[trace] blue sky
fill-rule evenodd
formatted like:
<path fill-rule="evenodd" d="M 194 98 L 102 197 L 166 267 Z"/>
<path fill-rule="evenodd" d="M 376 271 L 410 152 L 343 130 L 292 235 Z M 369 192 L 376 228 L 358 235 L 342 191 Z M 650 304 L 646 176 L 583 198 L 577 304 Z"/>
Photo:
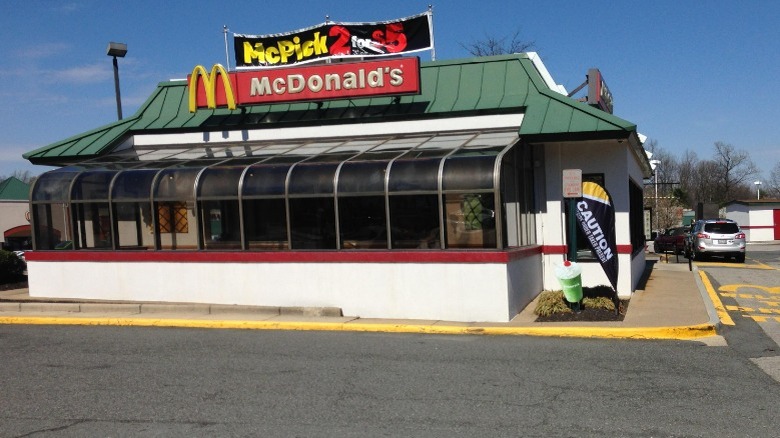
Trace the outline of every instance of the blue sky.
<path fill-rule="evenodd" d="M 532 42 L 554 79 L 571 91 L 584 81 L 588 68 L 599 67 L 613 95 L 615 114 L 638 125 L 639 131 L 676 156 L 691 150 L 702 159 L 711 157 L 717 140 L 747 151 L 766 177 L 780 158 L 780 141 L 777 134 L 780 117 L 780 35 L 780 2 L 768 1 L 562 1 L 454 1 L 432 2 L 436 59 L 469 57 L 462 45 L 490 36 L 503 37 L 519 32 L 521 40 Z M 326 15 L 335 21 L 381 21 L 422 13 L 431 1 L 368 2 L 364 1 L 147 1 L 70 0 L 13 2 L 4 0 L 0 37 L 0 177 L 22 169 L 38 174 L 49 168 L 30 165 L 21 154 L 117 120 L 111 58 L 105 54 L 110 40 L 128 44 L 128 55 L 118 61 L 124 117 L 133 114 L 161 81 L 185 77 L 196 64 L 225 63 L 223 24 L 232 32 L 251 34 L 281 33 L 322 23 Z M 422 60 L 429 60 L 431 55 L 423 51 Z"/>

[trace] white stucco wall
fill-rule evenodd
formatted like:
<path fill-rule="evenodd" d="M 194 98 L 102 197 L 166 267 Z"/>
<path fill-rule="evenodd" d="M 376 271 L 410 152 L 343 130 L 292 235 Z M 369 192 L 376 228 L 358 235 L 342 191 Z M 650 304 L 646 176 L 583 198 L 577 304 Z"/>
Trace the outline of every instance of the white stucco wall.
<path fill-rule="evenodd" d="M 562 195 L 562 170 L 567 169 L 581 169 L 583 174 L 604 174 L 606 188 L 612 198 L 616 212 L 616 242 L 618 246 L 630 246 L 629 191 L 628 181 L 633 180 L 641 189 L 643 178 L 640 165 L 626 143 L 619 143 L 613 140 L 560 143 L 549 143 L 545 145 L 545 189 L 543 196 L 546 200 L 541 219 L 541 240 L 545 247 L 556 247 L 565 246 L 566 225 L 564 211 L 566 207 Z M 644 251 L 634 257 L 630 254 L 619 253 L 618 295 L 622 297 L 629 297 L 641 278 L 645 266 Z M 554 274 L 554 267 L 561 264 L 565 258 L 563 254 L 551 254 L 546 249 L 544 259 L 544 289 L 552 290 L 561 289 Z M 585 287 L 611 284 L 597 261 L 581 263 L 583 270 L 582 280 Z"/>
<path fill-rule="evenodd" d="M 25 215 L 29 209 L 29 203 L 26 201 L 20 201 L 4 200 L 0 202 L 0 232 L 4 232 L 15 227 L 29 224 L 25 217 Z"/>
<path fill-rule="evenodd" d="M 506 322 L 510 320 L 541 291 L 541 256 L 537 254 L 504 263 L 228 263 L 158 262 L 28 261 L 30 296 L 42 297 L 142 301 L 183 302 L 269 306 L 340 307 L 346 315 L 367 318 L 389 318 L 464 321 Z"/>
<path fill-rule="evenodd" d="M 776 225 L 774 222 L 774 210 L 780 206 L 780 204 L 774 203 L 767 204 L 755 202 L 757 203 L 736 203 L 730 204 L 725 207 L 725 217 L 738 223 L 745 233 L 747 242 L 763 242 L 775 240 L 774 228 Z"/>

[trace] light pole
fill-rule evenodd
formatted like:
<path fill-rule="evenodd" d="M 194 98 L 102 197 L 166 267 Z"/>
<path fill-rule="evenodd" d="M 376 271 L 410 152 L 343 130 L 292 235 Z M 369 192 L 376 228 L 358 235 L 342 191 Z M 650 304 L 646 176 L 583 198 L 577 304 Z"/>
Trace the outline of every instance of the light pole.
<path fill-rule="evenodd" d="M 755 181 L 754 184 L 756 185 L 757 191 L 757 200 L 760 200 L 760 187 L 762 183 L 761 181 Z"/>
<path fill-rule="evenodd" d="M 651 164 L 653 171 L 655 190 L 655 195 L 654 210 L 653 214 L 655 219 L 655 227 L 658 231 L 658 167 L 662 162 L 659 160 L 650 160 L 649 163 Z M 652 229 L 651 234 L 652 236 Z"/>
<path fill-rule="evenodd" d="M 118 120 L 122 120 L 122 113 L 119 80 L 118 66 L 117 57 L 124 57 L 127 52 L 127 45 L 124 43 L 120 43 L 110 42 L 107 51 L 107 55 L 113 57 L 113 63 L 114 77 L 117 112 Z"/>

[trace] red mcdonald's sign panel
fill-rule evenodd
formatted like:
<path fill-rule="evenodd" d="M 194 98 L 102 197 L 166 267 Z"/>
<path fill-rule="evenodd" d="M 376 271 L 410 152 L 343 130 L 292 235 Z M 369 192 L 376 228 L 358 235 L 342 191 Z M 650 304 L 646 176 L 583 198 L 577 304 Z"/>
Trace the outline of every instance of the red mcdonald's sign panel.
<path fill-rule="evenodd" d="M 196 66 L 188 78 L 189 90 L 189 111 L 194 112 L 199 108 L 209 108 L 224 107 L 235 109 L 237 105 L 251 105 L 301 101 L 313 101 L 420 93 L 420 66 L 418 57 L 405 57 L 386 60 L 350 63 L 337 63 L 303 67 L 231 72 L 227 72 L 220 64 L 214 65 L 208 73 L 203 66 Z"/>

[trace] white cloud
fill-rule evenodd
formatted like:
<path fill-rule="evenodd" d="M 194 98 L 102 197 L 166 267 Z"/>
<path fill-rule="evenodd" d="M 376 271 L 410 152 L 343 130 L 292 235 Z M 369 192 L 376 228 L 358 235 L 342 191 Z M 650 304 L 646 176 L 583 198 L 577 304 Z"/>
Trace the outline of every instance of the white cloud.
<path fill-rule="evenodd" d="M 68 83 L 89 83 L 104 82 L 112 78 L 113 73 L 110 66 L 105 63 L 95 63 L 90 65 L 77 66 L 65 69 L 53 71 L 49 73 L 53 80 L 59 82 L 64 81 Z"/>

